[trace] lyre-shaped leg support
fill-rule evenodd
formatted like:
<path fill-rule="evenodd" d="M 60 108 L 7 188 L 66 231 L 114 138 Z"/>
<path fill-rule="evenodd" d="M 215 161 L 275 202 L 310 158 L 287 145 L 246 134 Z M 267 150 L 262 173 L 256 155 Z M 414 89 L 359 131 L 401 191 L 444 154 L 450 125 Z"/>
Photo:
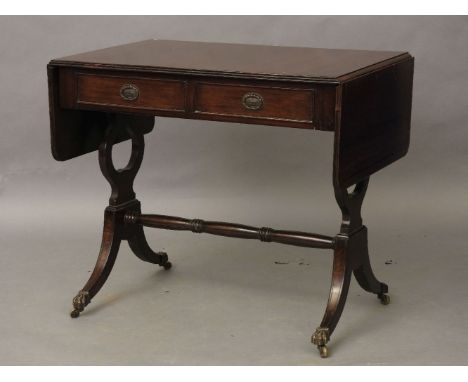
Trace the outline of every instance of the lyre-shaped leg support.
<path fill-rule="evenodd" d="M 342 223 L 340 232 L 335 238 L 335 244 L 332 275 L 332 280 L 329 298 L 324 316 L 320 325 L 312 336 L 311 340 L 318 348 L 322 357 L 328 357 L 328 350 L 326 345 L 338 323 L 345 304 L 352 274 L 354 274 L 360 286 L 367 291 L 376 294 L 384 305 L 389 304 L 388 289 L 387 285 L 378 281 L 372 271 L 369 258 L 367 243 L 367 228 L 362 225 L 361 209 L 369 181 L 368 178 L 356 184 L 353 193 L 348 193 L 346 188 L 335 187 L 335 196 L 342 213 Z"/>
<path fill-rule="evenodd" d="M 110 127 L 107 131 L 104 142 L 99 147 L 99 162 L 102 173 L 111 185 L 112 190 L 109 205 L 105 210 L 103 236 L 100 252 L 94 269 L 88 281 L 73 300 L 73 310 L 70 315 L 75 318 L 80 314 L 105 283 L 113 267 L 122 240 L 127 240 L 131 249 L 141 260 L 162 266 L 165 270 L 171 267 L 167 254 L 162 252 L 153 252 L 147 243 L 142 226 L 126 224 L 124 220 L 125 213 L 141 213 L 140 203 L 136 198 L 133 189 L 133 183 L 142 161 L 144 153 L 144 136 L 133 128 L 128 127 L 127 130 L 132 140 L 132 151 L 130 159 L 126 167 L 116 171 L 112 161 L 112 148 L 117 139 L 119 132 L 117 128 Z"/>

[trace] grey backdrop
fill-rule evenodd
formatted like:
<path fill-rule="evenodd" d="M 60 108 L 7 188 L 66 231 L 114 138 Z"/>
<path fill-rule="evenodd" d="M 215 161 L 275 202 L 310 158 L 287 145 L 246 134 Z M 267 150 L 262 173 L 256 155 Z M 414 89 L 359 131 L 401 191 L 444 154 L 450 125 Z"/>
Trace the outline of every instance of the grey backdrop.
<path fill-rule="evenodd" d="M 0 364 L 448 364 L 467 364 L 468 330 L 467 240 L 468 114 L 466 91 L 468 84 L 468 17 L 293 17 L 0 17 L 0 133 Z M 331 359 L 321 360 L 308 339 L 321 320 L 328 293 L 332 252 L 230 239 L 153 230 L 146 233 L 154 249 L 166 249 L 175 266 L 167 274 L 137 260 L 123 244 L 114 272 L 101 292 L 78 320 L 68 318 L 72 297 L 81 288 L 94 264 L 100 241 L 103 209 L 109 196 L 109 187 L 99 172 L 96 152 L 64 163 L 55 162 L 50 154 L 46 65 L 51 58 L 151 38 L 251 43 L 319 47 L 408 51 L 416 57 L 411 144 L 408 156 L 372 177 L 363 212 L 370 231 L 370 249 L 375 272 L 382 281 L 388 282 L 393 303 L 385 308 L 353 282 L 343 317 L 330 343 Z M 135 186 L 145 211 L 336 234 L 341 220 L 331 187 L 332 133 L 289 129 L 157 118 L 155 131 L 147 137 L 147 152 Z M 123 143 L 116 153 L 117 162 L 124 163 L 130 147 Z"/>

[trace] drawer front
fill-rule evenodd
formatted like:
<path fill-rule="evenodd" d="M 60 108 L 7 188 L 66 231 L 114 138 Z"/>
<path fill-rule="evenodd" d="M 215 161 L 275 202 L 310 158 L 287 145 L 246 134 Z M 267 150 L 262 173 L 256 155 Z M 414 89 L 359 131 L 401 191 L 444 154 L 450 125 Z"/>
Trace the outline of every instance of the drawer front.
<path fill-rule="evenodd" d="M 198 83 L 195 90 L 194 107 L 195 113 L 203 114 L 251 118 L 268 120 L 289 121 L 312 123 L 314 100 L 314 91 L 311 89 L 303 89 L 275 87 L 268 87 L 224 84 Z"/>
<path fill-rule="evenodd" d="M 186 85 L 183 81 L 159 79 L 111 76 L 87 74 L 77 74 L 77 105 L 86 105 L 120 107 L 124 109 L 136 109 L 162 111 L 185 111 L 185 101 Z"/>

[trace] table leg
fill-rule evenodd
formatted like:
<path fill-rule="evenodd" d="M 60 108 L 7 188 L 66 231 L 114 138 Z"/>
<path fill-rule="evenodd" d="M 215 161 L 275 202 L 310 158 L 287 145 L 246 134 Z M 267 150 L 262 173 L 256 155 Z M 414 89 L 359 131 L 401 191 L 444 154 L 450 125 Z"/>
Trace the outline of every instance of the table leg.
<path fill-rule="evenodd" d="M 133 183 L 142 161 L 144 152 L 144 137 L 137 129 L 128 127 L 127 130 L 132 138 L 132 152 L 128 165 L 122 169 L 116 170 L 112 161 L 112 147 L 119 134 L 119 129 L 110 127 L 107 131 L 104 142 L 99 147 L 99 160 L 101 171 L 110 184 L 112 189 L 109 205 L 105 210 L 103 236 L 100 252 L 94 269 L 88 281 L 73 300 L 73 310 L 70 317 L 77 318 L 105 283 L 113 267 L 122 240 L 127 240 L 131 249 L 141 260 L 162 266 L 166 269 L 170 269 L 171 265 L 165 252 L 153 252 L 148 244 L 141 226 L 125 223 L 124 216 L 130 212 L 141 212 L 140 202 L 136 199 L 133 189 Z"/>
<path fill-rule="evenodd" d="M 358 253 L 356 253 L 356 257 L 359 259 L 357 267 L 354 268 L 354 275 L 360 286 L 368 292 L 376 294 L 383 305 L 388 305 L 390 302 L 390 297 L 385 293 L 388 293 L 388 286 L 384 283 L 380 282 L 375 276 L 371 267 L 367 245 L 367 228 L 363 226 L 363 233 L 364 237 Z"/>
<path fill-rule="evenodd" d="M 362 225 L 361 209 L 369 181 L 368 178 L 356 184 L 354 191 L 349 194 L 346 188 L 335 187 L 335 196 L 342 213 L 342 223 L 340 232 L 335 238 L 335 246 L 330 294 L 324 316 L 320 325 L 312 336 L 311 341 L 318 347 L 321 357 L 328 357 L 327 344 L 340 319 L 346 300 L 351 278 L 353 272 L 360 286 L 366 291 L 377 294 L 382 303 L 386 305 L 389 301 L 387 285 L 378 281 L 374 275 L 370 263 L 367 242 L 367 228 Z"/>
<path fill-rule="evenodd" d="M 88 281 L 73 300 L 73 306 L 74 310 L 71 313 L 71 317 L 76 318 L 80 314 L 102 287 L 107 279 L 114 265 L 121 242 L 120 228 L 117 222 L 117 214 L 106 209 L 104 219 L 104 225 L 102 242 L 100 252 L 94 269 Z"/>
<path fill-rule="evenodd" d="M 130 247 L 134 254 L 143 261 L 159 265 L 163 267 L 167 270 L 171 268 L 172 264 L 168 260 L 168 255 L 164 252 L 154 252 L 149 245 L 146 239 L 143 227 L 142 225 L 132 224 L 126 224 L 127 236 L 127 240 Z M 126 209 L 126 216 L 128 216 L 128 212 L 137 213 L 141 213 L 140 203 L 139 202 L 131 209 Z"/>

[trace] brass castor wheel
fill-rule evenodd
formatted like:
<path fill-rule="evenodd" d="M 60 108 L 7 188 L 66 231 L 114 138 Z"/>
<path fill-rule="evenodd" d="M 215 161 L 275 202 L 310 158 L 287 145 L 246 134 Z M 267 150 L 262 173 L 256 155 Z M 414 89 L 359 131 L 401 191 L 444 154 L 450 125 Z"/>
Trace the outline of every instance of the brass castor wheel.
<path fill-rule="evenodd" d="M 378 297 L 383 305 L 388 305 L 390 302 L 390 296 L 386 294 L 382 294 L 378 295 Z"/>
<path fill-rule="evenodd" d="M 326 344 L 329 340 L 330 339 L 329 328 L 325 327 L 318 327 L 314 333 L 311 338 L 311 342 L 316 345 L 318 350 L 319 350 L 320 356 L 322 358 L 327 358 L 328 356 L 328 349 L 326 345 Z"/>
<path fill-rule="evenodd" d="M 318 347 L 318 348 L 320 355 L 321 358 L 327 358 L 328 356 L 328 349 L 326 345 L 321 345 L 319 346 Z"/>
<path fill-rule="evenodd" d="M 72 318 L 76 318 L 79 317 L 80 313 L 81 312 L 77 310 L 73 310 L 70 314 L 70 315 Z"/>
<path fill-rule="evenodd" d="M 168 261 L 162 265 L 165 270 L 169 270 L 172 266 L 172 263 Z"/>

